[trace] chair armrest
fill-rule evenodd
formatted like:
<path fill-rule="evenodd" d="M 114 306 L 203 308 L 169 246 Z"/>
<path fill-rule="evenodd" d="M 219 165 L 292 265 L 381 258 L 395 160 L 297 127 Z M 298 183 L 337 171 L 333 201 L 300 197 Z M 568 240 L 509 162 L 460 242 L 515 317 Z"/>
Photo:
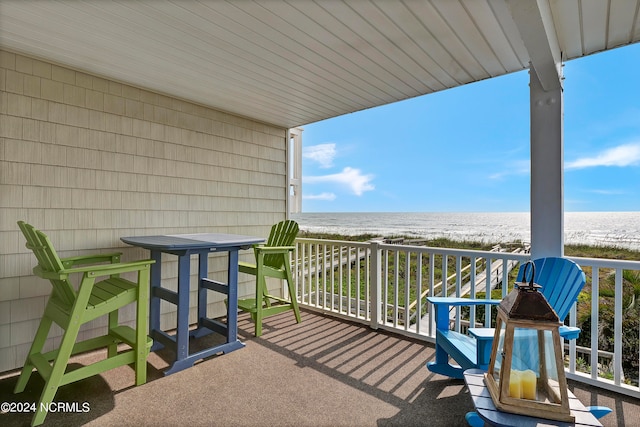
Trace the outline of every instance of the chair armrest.
<path fill-rule="evenodd" d="M 502 301 L 495 299 L 476 299 L 457 297 L 427 297 L 427 300 L 436 306 L 440 305 L 451 306 L 461 306 L 484 305 L 497 305 Z"/>
<path fill-rule="evenodd" d="M 604 406 L 587 406 L 586 409 L 590 412 L 598 419 L 599 419 L 612 412 L 612 409 Z"/>
<path fill-rule="evenodd" d="M 89 266 L 65 269 L 60 272 L 61 274 L 84 273 L 91 277 L 95 277 L 111 275 L 142 270 L 147 268 L 156 261 L 148 259 L 150 260 L 145 260 L 122 263 Z"/>
<path fill-rule="evenodd" d="M 112 263 L 120 262 L 120 256 L 123 254 L 120 252 L 114 252 L 112 253 L 96 254 L 71 257 L 61 258 L 61 261 L 66 268 L 69 268 L 75 265 L 90 264 L 109 262 Z"/>
<path fill-rule="evenodd" d="M 559 327 L 559 335 L 563 338 L 567 340 L 573 340 L 578 338 L 580 333 L 581 333 L 581 329 L 577 327 L 574 327 L 563 325 Z"/>
<path fill-rule="evenodd" d="M 97 265 L 95 265 L 64 269 L 57 272 L 44 271 L 37 265 L 33 270 L 34 274 L 45 279 L 64 280 L 68 278 L 71 274 L 78 273 L 85 273 L 87 276 L 92 277 L 108 276 L 128 272 L 139 271 L 148 268 L 149 265 L 156 262 L 153 260 L 134 261 L 134 262 Z"/>
<path fill-rule="evenodd" d="M 274 247 L 276 246 L 270 247 L 263 246 L 259 247 L 253 247 L 257 254 L 261 252 L 266 254 L 281 253 L 285 253 L 293 250 L 296 248 L 293 246 L 288 246 Z"/>
<path fill-rule="evenodd" d="M 469 335 L 475 338 L 476 342 L 476 352 L 477 364 L 483 368 L 481 369 L 487 369 L 490 362 L 491 351 L 495 335 L 495 328 L 469 328 L 468 331 Z"/>
<path fill-rule="evenodd" d="M 427 297 L 427 300 L 435 306 L 436 329 L 444 331 L 449 329 L 449 313 L 450 307 L 455 306 L 489 305 L 498 305 L 502 300 L 488 299 L 475 299 L 456 297 Z"/>

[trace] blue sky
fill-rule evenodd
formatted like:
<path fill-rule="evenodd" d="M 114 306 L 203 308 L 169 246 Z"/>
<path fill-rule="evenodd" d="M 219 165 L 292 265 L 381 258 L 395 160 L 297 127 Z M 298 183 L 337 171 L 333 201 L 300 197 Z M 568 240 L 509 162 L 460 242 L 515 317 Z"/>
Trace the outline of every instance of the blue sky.
<path fill-rule="evenodd" d="M 529 78 L 527 70 L 517 73 L 303 126 L 303 212 L 514 212 L 529 211 Z M 565 211 L 640 211 L 640 44 L 635 44 L 567 62 L 564 68 L 564 105 Z"/>

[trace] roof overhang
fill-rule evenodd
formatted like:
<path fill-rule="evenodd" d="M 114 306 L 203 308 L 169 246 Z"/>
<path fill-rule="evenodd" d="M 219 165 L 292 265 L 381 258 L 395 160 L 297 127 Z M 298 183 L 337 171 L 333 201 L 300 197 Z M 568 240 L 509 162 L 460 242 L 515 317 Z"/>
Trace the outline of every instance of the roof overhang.
<path fill-rule="evenodd" d="M 33 1 L 0 0 L 0 47 L 136 86 L 287 128 L 294 127 L 526 69 L 532 64 L 545 89 L 561 84 L 561 62 L 640 41 L 640 0 L 501 0 L 309 1 L 140 0 L 119 2 L 100 0 Z"/>

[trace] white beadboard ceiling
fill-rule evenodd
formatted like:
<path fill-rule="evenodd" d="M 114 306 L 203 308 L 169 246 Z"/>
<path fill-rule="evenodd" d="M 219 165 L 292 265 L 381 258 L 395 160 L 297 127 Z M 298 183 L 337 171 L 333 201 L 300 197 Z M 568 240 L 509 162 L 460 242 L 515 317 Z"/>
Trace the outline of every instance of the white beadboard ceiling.
<path fill-rule="evenodd" d="M 229 0 L 114 0 L 0 0 L 0 47 L 22 53 L 140 87 L 273 124 L 289 128 L 526 69 L 531 62 L 546 84 L 557 82 L 559 63 L 565 61 L 640 41 L 640 0 L 312 0 Z"/>

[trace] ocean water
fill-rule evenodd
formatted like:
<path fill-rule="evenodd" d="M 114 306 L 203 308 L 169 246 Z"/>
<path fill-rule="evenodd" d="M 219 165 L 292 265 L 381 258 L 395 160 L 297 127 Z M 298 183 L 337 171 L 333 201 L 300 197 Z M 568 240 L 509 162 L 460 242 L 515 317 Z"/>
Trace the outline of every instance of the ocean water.
<path fill-rule="evenodd" d="M 504 243 L 516 241 L 530 242 L 530 213 L 498 213 L 491 213 L 306 213 L 292 214 L 291 217 L 298 222 L 302 231 L 351 235 L 370 234 L 387 237 L 403 235 L 418 238 L 434 238 L 443 237 L 458 241 L 468 240 L 495 243 Z M 565 212 L 565 244 L 585 244 L 599 246 L 612 246 L 640 250 L 640 212 Z"/>

